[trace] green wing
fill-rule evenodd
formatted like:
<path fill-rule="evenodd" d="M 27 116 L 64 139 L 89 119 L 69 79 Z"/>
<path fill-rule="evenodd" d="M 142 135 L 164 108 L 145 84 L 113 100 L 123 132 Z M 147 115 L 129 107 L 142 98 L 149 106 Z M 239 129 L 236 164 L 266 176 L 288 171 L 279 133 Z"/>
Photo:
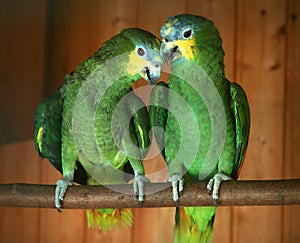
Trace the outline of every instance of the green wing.
<path fill-rule="evenodd" d="M 241 86 L 236 83 L 232 83 L 230 87 L 231 101 L 231 108 L 233 112 L 234 116 L 236 133 L 236 154 L 234 167 L 233 171 L 231 175 L 232 178 L 237 179 L 245 156 L 246 150 L 248 143 L 249 134 L 250 130 L 250 111 L 246 95 L 244 91 Z"/>
<path fill-rule="evenodd" d="M 36 149 L 40 157 L 47 158 L 54 167 L 62 174 L 61 149 L 61 126 L 62 118 L 63 100 L 60 94 L 58 89 L 55 94 L 43 100 L 38 107 L 35 112 L 34 121 L 34 140 Z M 81 184 L 86 184 L 87 176 L 85 171 L 79 162 L 76 164 L 77 168 L 74 177 L 74 181 Z"/>
<path fill-rule="evenodd" d="M 130 136 L 135 145 L 139 148 L 140 158 L 142 161 L 148 153 L 150 147 L 151 141 L 149 137 L 150 125 L 149 118 L 149 114 L 146 107 L 145 103 L 137 96 L 131 91 L 128 100 L 127 99 L 128 111 L 131 117 L 129 127 Z M 125 178 L 124 178 L 126 182 L 133 178 L 134 171 L 130 164 L 129 160 L 125 165 L 123 169 L 126 173 L 124 174 Z M 126 144 L 126 141 L 122 142 Z"/>
<path fill-rule="evenodd" d="M 149 117 L 150 115 L 150 123 L 152 130 L 154 136 L 159 149 L 160 150 L 163 157 L 165 158 L 165 149 L 164 151 L 165 143 L 165 130 L 167 118 L 168 110 L 166 109 L 168 106 L 168 84 L 167 84 L 163 82 L 158 82 L 154 87 L 151 93 L 150 100 Z M 161 130 L 163 129 L 164 131 Z"/>
<path fill-rule="evenodd" d="M 138 147 L 145 151 L 147 153 L 147 148 L 148 150 L 151 142 L 149 136 L 150 127 L 149 116 L 146 106 L 142 100 L 137 96 L 136 95 L 132 95 L 130 99 L 130 111 L 135 110 L 134 107 L 142 107 L 132 114 L 132 125 L 134 128 L 135 134 L 137 139 L 137 143 Z M 142 160 L 146 155 L 146 154 L 142 154 Z"/>
<path fill-rule="evenodd" d="M 35 112 L 34 123 L 34 138 L 36 149 L 42 158 L 47 158 L 56 169 L 62 172 L 61 163 L 61 135 L 60 131 L 61 127 L 61 122 L 62 104 L 63 102 L 61 98 L 59 92 L 43 100 L 38 107 Z"/>

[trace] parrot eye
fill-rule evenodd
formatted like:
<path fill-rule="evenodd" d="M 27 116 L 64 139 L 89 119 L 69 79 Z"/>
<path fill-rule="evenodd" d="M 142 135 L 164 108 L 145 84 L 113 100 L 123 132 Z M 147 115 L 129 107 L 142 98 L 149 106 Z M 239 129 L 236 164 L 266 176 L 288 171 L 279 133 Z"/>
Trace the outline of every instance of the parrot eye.
<path fill-rule="evenodd" d="M 190 37 L 192 33 L 192 29 L 188 29 L 183 32 L 183 37 L 186 39 Z"/>
<path fill-rule="evenodd" d="M 145 49 L 141 47 L 139 47 L 136 52 L 138 52 L 136 53 L 140 56 L 144 56 L 146 53 Z"/>

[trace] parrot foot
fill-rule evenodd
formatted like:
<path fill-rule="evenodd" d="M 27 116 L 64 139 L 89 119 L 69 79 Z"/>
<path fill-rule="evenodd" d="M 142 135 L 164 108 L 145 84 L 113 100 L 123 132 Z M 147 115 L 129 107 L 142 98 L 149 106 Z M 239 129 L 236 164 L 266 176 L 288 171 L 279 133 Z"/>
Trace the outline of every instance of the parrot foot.
<path fill-rule="evenodd" d="M 228 180 L 232 180 L 232 178 L 222 173 L 216 173 L 213 178 L 210 179 L 207 185 L 207 189 L 209 196 L 212 192 L 212 198 L 215 205 L 217 206 L 218 203 L 219 193 L 220 186 L 222 181 Z"/>
<path fill-rule="evenodd" d="M 172 183 L 172 187 L 173 199 L 175 206 L 178 206 L 179 197 L 183 195 L 183 193 L 184 179 L 179 175 L 173 175 L 167 180 Z"/>
<path fill-rule="evenodd" d="M 61 212 L 61 201 L 63 201 L 64 196 L 68 187 L 68 186 L 72 185 L 72 179 L 66 176 L 61 179 L 58 180 L 56 184 L 55 195 L 55 207 L 57 208 L 58 212 Z"/>
<path fill-rule="evenodd" d="M 134 193 L 139 202 L 140 207 L 143 207 L 144 193 L 144 183 L 150 183 L 150 180 L 145 176 L 138 173 L 136 173 L 133 183 L 133 187 Z"/>

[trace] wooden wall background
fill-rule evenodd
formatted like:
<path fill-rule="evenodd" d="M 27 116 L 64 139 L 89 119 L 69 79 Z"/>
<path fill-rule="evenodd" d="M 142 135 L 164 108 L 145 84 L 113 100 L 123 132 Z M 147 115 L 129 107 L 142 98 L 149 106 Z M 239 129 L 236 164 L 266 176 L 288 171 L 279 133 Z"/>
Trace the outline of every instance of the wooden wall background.
<path fill-rule="evenodd" d="M 300 125 L 300 0 L 156 0 L 88 0 L 0 0 L 0 115 L 0 166 L 1 170 L 0 183 L 12 183 L 16 182 L 54 184 L 60 176 L 47 162 L 39 159 L 34 149 L 32 138 L 33 114 L 35 108 L 42 98 L 52 93 L 61 83 L 65 74 L 90 55 L 106 40 L 119 32 L 122 28 L 135 26 L 146 29 L 159 36 L 159 28 L 168 16 L 185 12 L 206 16 L 214 20 L 222 35 L 226 57 L 226 67 L 227 77 L 242 84 L 248 95 L 252 113 L 252 122 L 251 135 L 247 158 L 240 179 L 275 179 L 300 177 Z M 84 210 L 65 210 L 60 214 L 51 209 L 0 208 L 0 242 L 172 242 L 174 208 L 134 209 L 135 223 L 133 228 L 110 233 L 103 233 L 87 228 Z M 272 207 L 228 207 L 218 208 L 213 242 L 300 242 L 300 206 Z M 147 167 L 151 170 L 161 167 L 154 161 Z"/>

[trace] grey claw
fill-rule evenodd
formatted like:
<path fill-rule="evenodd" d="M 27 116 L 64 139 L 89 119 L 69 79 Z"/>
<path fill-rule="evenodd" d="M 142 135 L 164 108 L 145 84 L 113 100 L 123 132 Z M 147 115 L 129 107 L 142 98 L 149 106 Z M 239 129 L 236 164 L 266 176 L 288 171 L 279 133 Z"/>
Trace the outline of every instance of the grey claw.
<path fill-rule="evenodd" d="M 233 180 L 230 177 L 220 172 L 219 172 L 213 176 L 209 181 L 207 185 L 207 190 L 209 195 L 212 194 L 212 197 L 214 205 L 217 206 L 218 204 L 219 193 L 221 182 L 227 180 Z"/>
<path fill-rule="evenodd" d="M 146 183 L 150 183 L 150 180 L 143 175 L 141 175 L 137 173 L 135 173 L 135 178 L 133 184 L 133 190 L 135 195 L 138 200 L 141 207 L 143 206 L 144 194 L 144 184 Z"/>
<path fill-rule="evenodd" d="M 141 207 L 143 207 L 143 201 L 139 201 L 140 208 Z"/>
<path fill-rule="evenodd" d="M 61 208 L 56 208 L 59 214 L 60 213 L 62 212 Z"/>
<path fill-rule="evenodd" d="M 181 175 L 178 175 L 174 174 L 176 175 L 171 176 L 168 181 L 172 183 L 172 188 L 173 200 L 176 206 L 178 205 L 178 203 L 179 197 L 183 195 L 183 192 L 184 180 Z"/>
<path fill-rule="evenodd" d="M 213 199 L 213 202 L 215 206 L 218 206 L 218 199 Z"/>
<path fill-rule="evenodd" d="M 56 184 L 55 193 L 55 207 L 56 207 L 58 212 L 61 212 L 61 204 L 64 198 L 64 196 L 68 187 L 71 185 L 72 185 L 72 181 L 71 176 L 66 176 L 61 179 L 58 180 Z"/>
<path fill-rule="evenodd" d="M 179 201 L 177 199 L 175 202 L 174 200 L 174 204 L 177 208 L 179 205 Z"/>
<path fill-rule="evenodd" d="M 209 195 L 211 195 L 212 191 L 211 189 L 207 189 L 208 196 Z"/>

